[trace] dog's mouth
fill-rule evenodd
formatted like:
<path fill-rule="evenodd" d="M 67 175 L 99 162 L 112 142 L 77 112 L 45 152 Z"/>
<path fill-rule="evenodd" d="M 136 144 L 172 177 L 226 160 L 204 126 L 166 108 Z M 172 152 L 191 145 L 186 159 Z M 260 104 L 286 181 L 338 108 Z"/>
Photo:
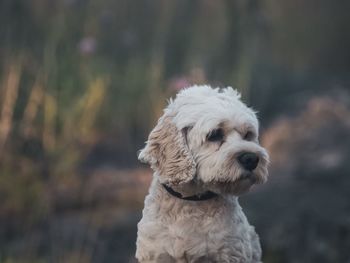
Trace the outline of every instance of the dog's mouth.
<path fill-rule="evenodd" d="M 252 172 L 246 171 L 245 171 L 239 175 L 237 179 L 233 180 L 231 179 L 227 180 L 219 181 L 216 183 L 223 184 L 235 184 L 239 183 L 243 181 L 246 181 L 252 184 L 255 184 L 260 183 L 261 179 L 260 180 L 259 176 Z"/>
<path fill-rule="evenodd" d="M 256 176 L 253 172 L 243 172 L 239 177 L 237 181 L 249 180 L 252 184 L 256 183 L 258 180 L 257 174 Z"/>

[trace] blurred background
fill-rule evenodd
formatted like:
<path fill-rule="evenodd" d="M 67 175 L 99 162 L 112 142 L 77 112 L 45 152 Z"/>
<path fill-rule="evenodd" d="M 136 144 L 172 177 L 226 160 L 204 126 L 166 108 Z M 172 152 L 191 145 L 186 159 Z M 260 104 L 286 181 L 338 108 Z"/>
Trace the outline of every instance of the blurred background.
<path fill-rule="evenodd" d="M 208 83 L 214 86 L 233 86 L 241 92 L 246 103 L 257 110 L 261 125 L 261 142 L 271 154 L 270 181 L 240 199 L 245 212 L 261 237 L 265 262 L 350 262 L 350 15 L 350 2 L 345 0 L 280 1 L 276 0 L 144 0 L 140 1 L 116 0 L 0 0 L 0 262 L 10 263 L 31 262 L 134 262 L 136 227 L 151 178 L 151 171 L 137 162 L 136 152 L 143 147 L 148 134 L 161 114 L 167 99 L 181 89 L 192 84 Z"/>

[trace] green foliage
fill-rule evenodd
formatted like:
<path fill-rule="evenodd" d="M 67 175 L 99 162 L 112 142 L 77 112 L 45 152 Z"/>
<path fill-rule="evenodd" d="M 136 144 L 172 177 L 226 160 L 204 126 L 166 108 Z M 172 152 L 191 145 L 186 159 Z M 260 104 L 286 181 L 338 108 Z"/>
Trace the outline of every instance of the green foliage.
<path fill-rule="evenodd" d="M 1 170 L 0 183 L 0 194 L 1 198 L 0 207 L 0 217 L 12 220 L 21 218 L 21 222 L 25 224 L 32 224 L 36 222 L 46 215 L 49 204 L 48 194 L 45 188 L 46 186 L 44 182 L 37 177 L 38 173 L 34 167 L 31 167 L 31 163 L 26 163 L 28 160 L 18 158 L 16 167 L 6 167 Z"/>

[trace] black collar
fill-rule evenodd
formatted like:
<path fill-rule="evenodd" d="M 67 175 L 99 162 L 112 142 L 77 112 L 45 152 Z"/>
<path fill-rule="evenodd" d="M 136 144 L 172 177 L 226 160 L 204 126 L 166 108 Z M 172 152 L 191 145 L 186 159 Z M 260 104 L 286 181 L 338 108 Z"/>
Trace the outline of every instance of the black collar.
<path fill-rule="evenodd" d="M 170 187 L 164 184 L 162 184 L 163 186 L 169 194 L 183 200 L 194 201 L 203 201 L 211 199 L 218 196 L 216 193 L 209 191 L 207 191 L 203 193 L 191 196 L 185 197 L 182 196 L 181 193 L 177 192 Z"/>

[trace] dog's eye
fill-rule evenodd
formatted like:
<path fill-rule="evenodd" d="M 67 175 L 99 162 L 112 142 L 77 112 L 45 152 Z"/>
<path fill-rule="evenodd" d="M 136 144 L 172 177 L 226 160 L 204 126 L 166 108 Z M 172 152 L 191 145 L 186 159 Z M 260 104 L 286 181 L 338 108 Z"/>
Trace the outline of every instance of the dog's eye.
<path fill-rule="evenodd" d="M 253 140 L 255 136 L 253 132 L 252 131 L 248 131 L 244 134 L 243 139 L 249 141 Z"/>
<path fill-rule="evenodd" d="M 222 129 L 217 129 L 212 131 L 208 134 L 207 139 L 207 140 L 213 142 L 222 141 L 224 138 L 224 133 Z"/>

